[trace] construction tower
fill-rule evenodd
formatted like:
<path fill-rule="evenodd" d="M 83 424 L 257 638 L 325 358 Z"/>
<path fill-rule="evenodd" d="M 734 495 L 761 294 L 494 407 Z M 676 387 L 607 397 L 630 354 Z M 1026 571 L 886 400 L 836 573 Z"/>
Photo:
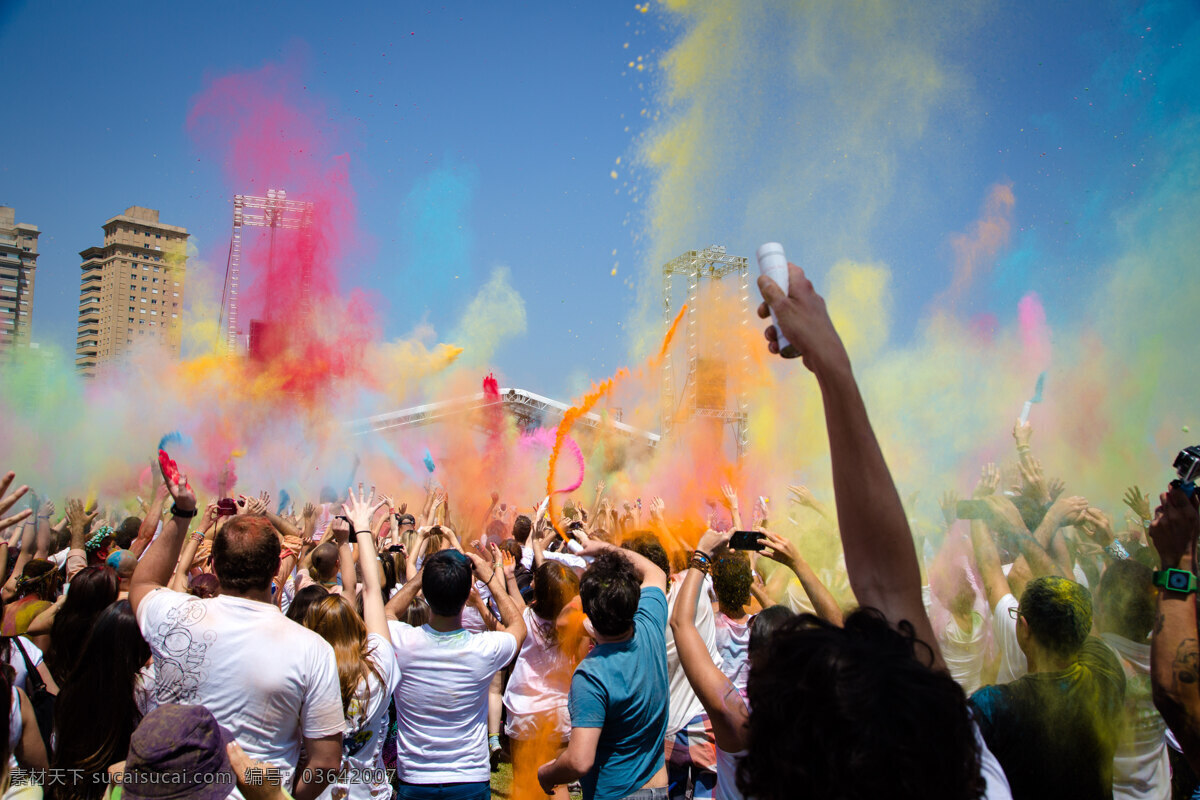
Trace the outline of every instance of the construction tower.
<path fill-rule="evenodd" d="M 749 262 L 746 257 L 729 255 L 723 245 L 713 245 L 705 249 L 688 251 L 663 265 L 663 305 L 664 325 L 669 327 L 677 313 L 673 300 L 673 278 L 680 275 L 686 282 L 688 308 L 682 333 L 686 342 L 686 369 L 682 392 L 677 395 L 674 363 L 670 354 L 662 361 L 662 438 L 667 439 L 676 427 L 694 416 L 719 420 L 733 428 L 737 457 L 741 460 L 748 443 L 746 377 L 749 356 L 742 346 L 745 336 L 727 337 L 738 344 L 736 351 L 722 350 L 719 341 L 710 336 L 704 342 L 699 324 L 702 298 L 701 281 L 719 281 L 728 276 L 737 275 L 741 318 L 736 324 L 747 327 L 751 324 L 748 281 Z M 736 382 L 732 409 L 725 388 L 730 377 Z"/>
<path fill-rule="evenodd" d="M 238 354 L 238 337 L 243 333 L 239 328 L 239 291 L 241 264 L 242 230 L 244 226 L 270 228 L 270 236 L 267 267 L 269 271 L 275 256 L 275 236 L 278 229 L 298 229 L 310 236 L 312 232 L 313 206 L 311 202 L 288 200 L 285 190 L 269 189 L 266 197 L 234 195 L 233 225 L 223 291 L 219 330 L 224 351 L 230 354 Z M 308 300 L 311 281 L 311 263 L 302 263 L 300 276 L 303 299 Z"/>

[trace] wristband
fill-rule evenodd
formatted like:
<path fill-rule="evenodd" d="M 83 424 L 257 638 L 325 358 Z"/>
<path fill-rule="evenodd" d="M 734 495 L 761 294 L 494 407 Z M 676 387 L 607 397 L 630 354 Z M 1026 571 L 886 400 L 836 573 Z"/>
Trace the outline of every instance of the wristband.
<path fill-rule="evenodd" d="M 699 550 L 693 551 L 689 564 L 689 568 L 693 568 L 698 570 L 707 576 L 711 568 L 711 559 L 707 554 Z"/>
<path fill-rule="evenodd" d="M 196 517 L 198 513 L 198 510 L 194 508 L 189 511 L 180 509 L 176 503 L 173 503 L 171 510 L 171 514 L 174 516 L 188 519 Z"/>
<path fill-rule="evenodd" d="M 1154 571 L 1153 576 L 1153 585 L 1174 592 L 1186 595 L 1197 591 L 1197 580 L 1195 575 L 1190 571 L 1171 568 L 1161 571 Z"/>
<path fill-rule="evenodd" d="M 191 533 L 191 538 L 198 543 L 203 541 L 205 538 L 205 533 L 198 531 Z"/>
<path fill-rule="evenodd" d="M 1128 552 L 1119 540 L 1114 539 L 1111 543 L 1104 548 L 1105 552 L 1111 557 L 1116 560 L 1124 560 L 1130 557 Z"/>

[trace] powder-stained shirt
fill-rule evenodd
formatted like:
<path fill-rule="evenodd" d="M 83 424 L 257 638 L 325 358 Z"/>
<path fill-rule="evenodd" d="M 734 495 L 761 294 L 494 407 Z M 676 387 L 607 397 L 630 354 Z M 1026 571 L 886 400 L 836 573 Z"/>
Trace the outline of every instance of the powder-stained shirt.
<path fill-rule="evenodd" d="M 1030 673 L 1008 684 L 984 687 L 970 698 L 983 738 L 1006 772 L 1014 800 L 1033 798 L 1071 798 L 1081 800 L 1107 800 L 1112 797 L 1113 756 L 1118 739 L 1125 692 L 1125 673 L 1111 650 L 1097 638 L 1089 636 L 1073 665 L 1064 671 Z"/>

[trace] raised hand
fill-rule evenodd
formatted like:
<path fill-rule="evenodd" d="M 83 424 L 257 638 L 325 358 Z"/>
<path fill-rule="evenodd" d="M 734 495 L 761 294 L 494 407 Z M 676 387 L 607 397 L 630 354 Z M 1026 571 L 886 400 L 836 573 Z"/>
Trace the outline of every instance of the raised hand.
<path fill-rule="evenodd" d="M 83 502 L 78 499 L 67 499 L 66 518 L 68 527 L 73 534 L 78 536 L 87 531 L 91 524 L 98 515 L 98 511 L 94 508 L 85 509 Z"/>
<path fill-rule="evenodd" d="M 466 552 L 465 555 L 471 561 L 474 573 L 477 579 L 485 584 L 489 582 L 494 574 L 494 570 L 487 560 L 472 552 Z"/>
<path fill-rule="evenodd" d="M 960 498 L 955 490 L 947 490 L 942 496 L 939 503 L 945 521 L 948 527 L 952 525 L 957 521 L 957 504 Z"/>
<path fill-rule="evenodd" d="M 815 372 L 825 368 L 849 366 L 849 360 L 842 342 L 828 314 L 824 299 L 817 294 L 801 267 L 788 263 L 788 290 L 786 294 L 776 282 L 766 275 L 760 275 L 757 284 L 764 300 L 758 310 L 759 318 L 768 319 L 772 310 L 785 337 L 799 352 L 806 367 Z M 770 353 L 779 353 L 778 332 L 773 324 L 764 331 Z"/>
<path fill-rule="evenodd" d="M 1128 488 L 1123 498 L 1124 504 L 1129 507 L 1140 520 L 1149 521 L 1152 519 L 1150 509 L 1148 494 L 1143 494 L 1137 485 Z"/>
<path fill-rule="evenodd" d="M 1191 498 L 1179 487 L 1173 486 L 1160 495 L 1160 503 L 1149 528 L 1149 536 L 1160 557 L 1162 568 L 1177 568 L 1183 556 L 1194 551 L 1200 531 L 1200 493 L 1193 492 Z"/>
<path fill-rule="evenodd" d="M 1115 535 L 1110 517 L 1098 508 L 1088 508 L 1081 517 L 1079 526 L 1102 546 L 1106 546 L 1112 542 Z"/>
<path fill-rule="evenodd" d="M 980 477 L 973 492 L 973 497 L 978 499 L 995 494 L 999 485 L 1000 477 L 1000 473 L 995 464 L 990 462 L 982 466 Z"/>
<path fill-rule="evenodd" d="M 811 508 L 815 505 L 816 499 L 810 490 L 804 485 L 790 485 L 788 489 L 792 501 L 802 506 Z"/>
<path fill-rule="evenodd" d="M 722 484 L 721 488 L 723 500 L 722 501 L 726 508 L 731 510 L 738 507 L 738 500 L 736 491 L 730 484 Z"/>
<path fill-rule="evenodd" d="M 1032 434 L 1032 425 L 1028 421 L 1023 422 L 1018 418 L 1015 423 L 1012 434 L 1018 449 L 1029 448 Z"/>
<path fill-rule="evenodd" d="M 240 513 L 250 516 L 260 516 L 266 513 L 268 507 L 262 496 L 256 498 L 239 495 L 240 499 L 245 502 L 241 507 Z"/>
<path fill-rule="evenodd" d="M 17 501 L 28 492 L 29 487 L 23 484 L 10 494 L 6 494 L 15 477 L 15 473 L 9 471 L 0 481 L 0 515 L 12 507 Z M 0 520 L 0 531 L 22 522 L 34 513 L 32 509 L 25 509 L 15 514 Z"/>
<path fill-rule="evenodd" d="M 1046 487 L 1044 475 L 1040 461 L 1034 458 L 1030 457 L 1021 459 L 1019 463 L 1020 472 L 1028 495 L 1038 501 L 1044 503 L 1049 501 L 1049 494 Z"/>
<path fill-rule="evenodd" d="M 727 543 L 732 536 L 733 530 L 723 531 L 717 531 L 709 528 L 701 537 L 697 544 L 696 549 L 711 556 L 714 550 Z"/>
<path fill-rule="evenodd" d="M 350 520 L 351 524 L 356 532 L 370 531 L 370 522 L 375 513 L 383 504 L 383 500 L 375 501 L 375 487 L 371 488 L 369 495 L 363 492 L 363 483 L 359 483 L 357 495 L 352 487 L 348 494 L 348 502 L 343 505 L 343 511 Z"/>
<path fill-rule="evenodd" d="M 316 514 L 316 508 L 310 501 L 303 507 L 301 516 L 303 520 L 307 521 L 314 518 Z"/>
<path fill-rule="evenodd" d="M 660 522 L 664 519 L 665 509 L 665 501 L 660 497 L 656 496 L 651 499 L 649 506 L 649 511 L 651 520 Z"/>
<path fill-rule="evenodd" d="M 1089 507 L 1087 499 L 1080 496 L 1068 496 L 1057 499 L 1047 512 L 1047 516 L 1053 515 L 1058 521 L 1058 526 L 1073 525 L 1082 522 Z"/>
<path fill-rule="evenodd" d="M 800 557 L 795 545 L 789 540 L 770 531 L 762 530 L 765 537 L 764 542 L 764 549 L 760 554 L 785 566 L 793 567 Z"/>
<path fill-rule="evenodd" d="M 211 528 L 216 522 L 218 517 L 217 512 L 218 507 L 216 502 L 214 501 L 207 504 L 201 519 L 200 531 L 204 532 Z"/>

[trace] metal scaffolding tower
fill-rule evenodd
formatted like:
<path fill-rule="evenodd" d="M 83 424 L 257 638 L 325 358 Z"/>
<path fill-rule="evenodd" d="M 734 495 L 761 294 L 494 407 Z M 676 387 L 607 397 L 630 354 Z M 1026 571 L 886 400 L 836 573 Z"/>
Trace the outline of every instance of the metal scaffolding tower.
<path fill-rule="evenodd" d="M 748 352 L 714 353 L 715 359 L 711 359 L 701 352 L 699 320 L 701 280 L 718 281 L 729 275 L 737 274 L 742 317 L 739 324 L 748 327 L 751 323 L 748 281 L 749 263 L 747 257 L 728 255 L 724 246 L 714 245 L 702 250 L 688 251 L 663 265 L 663 303 L 664 325 L 669 327 L 677 313 L 673 305 L 673 276 L 680 275 L 686 280 L 688 308 L 685 325 L 687 371 L 684 380 L 682 398 L 677 398 L 673 364 L 670 355 L 662 361 L 662 437 L 667 438 L 676 426 L 692 417 L 718 418 L 733 427 L 738 459 L 742 457 L 748 444 L 746 377 L 748 365 Z M 730 410 L 722 397 L 718 398 L 700 390 L 704 363 L 711 360 L 732 366 L 730 373 L 737 382 L 736 406 Z M 734 341 L 746 341 L 740 337 L 734 337 Z"/>
<path fill-rule="evenodd" d="M 286 190 L 269 189 L 266 197 L 234 195 L 233 226 L 222 297 L 221 315 L 219 325 L 226 353 L 236 353 L 239 330 L 238 308 L 241 260 L 242 226 L 270 228 L 270 241 L 268 253 L 268 266 L 273 262 L 276 229 L 301 229 L 311 236 L 313 217 L 313 203 L 287 200 Z M 302 299 L 308 302 L 311 280 L 311 263 L 306 260 L 301 266 Z"/>

